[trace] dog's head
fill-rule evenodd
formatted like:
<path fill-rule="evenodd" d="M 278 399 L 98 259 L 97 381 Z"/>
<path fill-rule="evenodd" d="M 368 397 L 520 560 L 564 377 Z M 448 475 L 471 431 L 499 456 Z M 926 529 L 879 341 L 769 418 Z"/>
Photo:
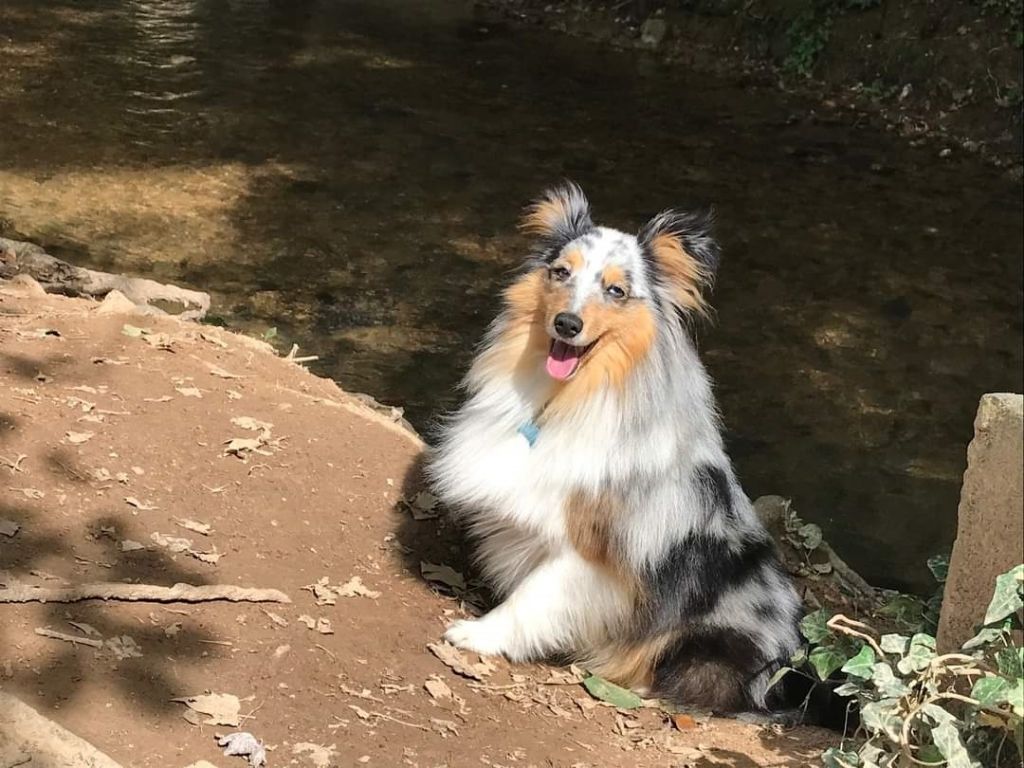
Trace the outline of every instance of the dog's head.
<path fill-rule="evenodd" d="M 547 374 L 559 382 L 583 380 L 621 384 L 629 373 L 647 355 L 655 341 L 660 324 L 678 322 L 707 312 L 705 293 L 711 283 L 718 261 L 718 246 L 710 236 L 711 214 L 667 211 L 656 216 L 634 235 L 594 225 L 586 196 L 576 184 L 567 183 L 549 191 L 528 209 L 521 226 L 537 239 L 537 248 L 526 273 L 505 295 L 512 320 L 531 327 L 531 347 L 543 347 Z"/>

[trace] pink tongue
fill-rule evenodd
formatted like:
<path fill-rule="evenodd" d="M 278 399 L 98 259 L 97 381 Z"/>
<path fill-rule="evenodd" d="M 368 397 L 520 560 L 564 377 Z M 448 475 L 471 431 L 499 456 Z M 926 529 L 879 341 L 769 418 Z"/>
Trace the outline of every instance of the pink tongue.
<path fill-rule="evenodd" d="M 550 376 L 559 380 L 566 380 L 573 374 L 579 363 L 579 349 L 557 340 L 552 343 L 546 363 L 546 369 Z"/>

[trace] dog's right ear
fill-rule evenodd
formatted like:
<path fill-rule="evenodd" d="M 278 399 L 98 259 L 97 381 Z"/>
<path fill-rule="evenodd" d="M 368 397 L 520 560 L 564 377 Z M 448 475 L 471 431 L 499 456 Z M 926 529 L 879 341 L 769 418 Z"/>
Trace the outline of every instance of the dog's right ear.
<path fill-rule="evenodd" d="M 573 182 L 567 181 L 562 184 L 547 191 L 543 196 L 528 207 L 522 220 L 520 226 L 523 231 L 539 238 L 546 250 L 558 251 L 565 245 L 594 228 L 590 213 L 590 205 L 581 188 Z"/>

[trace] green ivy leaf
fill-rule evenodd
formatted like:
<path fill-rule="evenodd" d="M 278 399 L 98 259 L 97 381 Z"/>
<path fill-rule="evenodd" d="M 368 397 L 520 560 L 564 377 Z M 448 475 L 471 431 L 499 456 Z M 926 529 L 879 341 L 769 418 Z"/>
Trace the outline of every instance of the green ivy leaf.
<path fill-rule="evenodd" d="M 1024 755 L 1024 712 L 1022 715 L 1015 717 L 1011 716 L 1008 724 L 1018 749 L 1019 754 Z"/>
<path fill-rule="evenodd" d="M 1011 647 L 1007 647 L 999 650 L 996 655 L 997 666 L 1001 675 L 1011 679 L 1024 676 L 1024 671 L 1018 649 Z"/>
<path fill-rule="evenodd" d="M 1024 717 L 1024 678 L 1019 677 L 1007 692 L 1006 699 L 1009 703 L 1013 712 L 1019 716 Z M 1024 743 L 1020 752 L 1024 755 Z"/>
<path fill-rule="evenodd" d="M 944 722 L 932 730 L 932 737 L 935 745 L 946 760 L 948 768 L 980 768 L 980 763 L 972 759 L 966 748 L 956 727 L 952 723 Z"/>
<path fill-rule="evenodd" d="M 886 756 L 885 751 L 869 742 L 865 742 L 861 747 L 859 751 L 859 755 L 861 759 L 861 764 L 863 768 L 879 768 Z M 891 761 L 886 760 L 887 764 Z"/>
<path fill-rule="evenodd" d="M 874 665 L 872 673 L 872 683 L 881 695 L 886 698 L 899 698 L 908 694 L 910 690 L 903 681 L 896 677 L 888 663 L 881 662 Z"/>
<path fill-rule="evenodd" d="M 826 646 L 818 646 L 810 654 L 808 658 L 808 662 L 814 669 L 822 681 L 826 680 L 848 660 L 848 657 L 834 648 Z"/>
<path fill-rule="evenodd" d="M 1007 694 L 1010 690 L 1010 685 L 1009 681 L 1001 677 L 992 675 L 983 677 L 977 680 L 972 689 L 970 696 L 987 705 L 995 705 L 1007 700 Z"/>
<path fill-rule="evenodd" d="M 835 688 L 833 692 L 837 695 L 847 697 L 854 695 L 865 689 L 860 683 L 854 682 L 847 682 Z"/>
<path fill-rule="evenodd" d="M 909 649 L 905 657 L 897 663 L 897 668 L 904 675 L 924 670 L 935 656 L 935 637 L 922 633 L 916 633 L 911 639 Z"/>
<path fill-rule="evenodd" d="M 921 713 L 927 716 L 935 725 L 947 724 L 954 725 L 960 721 L 957 718 L 941 706 L 933 703 L 929 703 L 921 706 Z"/>
<path fill-rule="evenodd" d="M 802 525 L 798 530 L 797 533 L 801 540 L 804 547 L 808 550 L 813 550 L 820 546 L 823 540 L 823 534 L 821 529 L 818 525 L 811 523 Z"/>
<path fill-rule="evenodd" d="M 994 642 L 1001 638 L 1006 630 L 999 627 L 989 627 L 983 629 L 972 638 L 964 643 L 962 647 L 963 650 L 972 650 Z"/>
<path fill-rule="evenodd" d="M 600 700 L 611 704 L 619 709 L 634 709 L 642 706 L 642 700 L 635 693 L 607 681 L 597 675 L 590 675 L 581 682 L 591 695 Z"/>
<path fill-rule="evenodd" d="M 781 667 L 770 677 L 767 683 L 767 690 L 769 690 L 781 681 L 789 672 L 794 670 L 790 667 Z"/>
<path fill-rule="evenodd" d="M 994 594 L 986 612 L 984 620 L 984 625 L 990 625 L 1003 620 L 1014 615 L 1024 607 L 1024 597 L 1022 597 L 1022 584 L 1024 584 L 1024 563 L 997 577 Z"/>
<path fill-rule="evenodd" d="M 907 636 L 896 634 L 885 634 L 880 639 L 880 647 L 886 653 L 898 654 L 902 657 L 906 651 L 909 640 Z"/>
<path fill-rule="evenodd" d="M 277 337 L 278 331 L 276 327 L 269 327 L 262 335 L 263 341 L 270 341 Z"/>
<path fill-rule="evenodd" d="M 909 628 L 920 628 L 925 614 L 925 602 L 914 596 L 896 593 L 891 593 L 889 597 L 879 610 L 882 615 L 892 617 L 899 625 Z"/>
<path fill-rule="evenodd" d="M 822 760 L 826 768 L 846 768 L 855 767 L 859 768 L 862 765 L 858 754 L 854 752 L 844 751 L 836 747 L 829 747 L 822 755 Z"/>
<path fill-rule="evenodd" d="M 944 759 L 943 755 L 934 744 L 927 744 L 920 748 L 917 755 L 918 760 L 929 763 L 941 763 Z"/>
<path fill-rule="evenodd" d="M 861 707 L 861 717 L 862 725 L 872 734 L 883 734 L 892 741 L 898 743 L 902 726 L 902 720 L 896 713 L 898 709 L 895 699 L 884 699 L 879 701 L 869 702 Z"/>
<path fill-rule="evenodd" d="M 928 568 L 934 578 L 938 584 L 944 584 L 948 577 L 949 563 L 949 554 L 939 554 L 928 558 L 926 562 Z"/>
<path fill-rule="evenodd" d="M 873 674 L 873 670 L 876 659 L 873 649 L 869 646 L 865 645 L 860 650 L 857 655 L 846 662 L 840 669 L 848 675 L 863 679 L 867 679 L 871 678 Z"/>
<path fill-rule="evenodd" d="M 831 636 L 831 632 L 826 623 L 830 617 L 829 613 L 823 608 L 804 617 L 800 623 L 800 629 L 802 634 L 810 643 L 819 644 Z"/>

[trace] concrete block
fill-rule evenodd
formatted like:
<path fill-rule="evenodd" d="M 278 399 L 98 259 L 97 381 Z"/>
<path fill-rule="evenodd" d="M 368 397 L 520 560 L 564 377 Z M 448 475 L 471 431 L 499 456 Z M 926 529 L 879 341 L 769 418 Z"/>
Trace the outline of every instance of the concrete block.
<path fill-rule="evenodd" d="M 985 394 L 981 399 L 975 421 L 975 435 L 967 450 L 968 467 L 965 473 L 958 513 L 957 535 L 952 554 L 940 618 L 937 642 L 940 653 L 955 650 L 975 634 L 976 625 L 980 624 L 991 597 L 996 576 L 1024 561 L 1024 398 L 1021 394 Z"/>

